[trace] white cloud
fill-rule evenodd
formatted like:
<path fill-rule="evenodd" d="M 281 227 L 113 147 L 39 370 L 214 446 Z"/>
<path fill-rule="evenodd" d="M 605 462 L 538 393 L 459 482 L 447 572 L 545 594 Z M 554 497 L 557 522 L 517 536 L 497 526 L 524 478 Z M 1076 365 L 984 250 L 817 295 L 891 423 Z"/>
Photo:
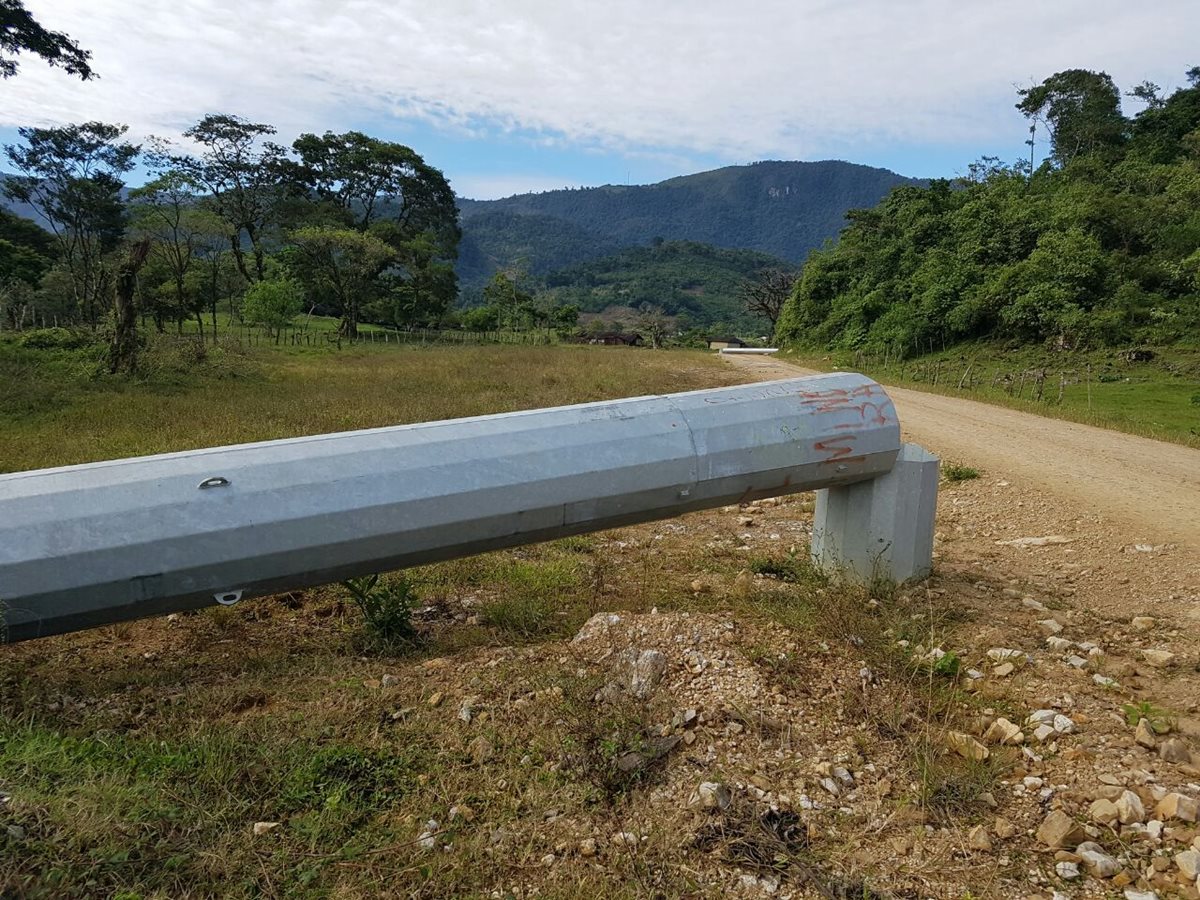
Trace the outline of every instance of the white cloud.
<path fill-rule="evenodd" d="M 618 150 L 713 154 L 730 159 L 818 156 L 825 148 L 864 144 L 978 142 L 1012 130 L 1013 87 L 1072 66 L 1107 69 L 1124 87 L 1149 79 L 1175 85 L 1188 65 L 1199 64 L 1193 39 L 1200 31 L 1200 5 L 1193 0 L 1161 0 L 1150 9 L 1122 0 L 1058 0 L 1019 8 L 977 0 L 603 0 L 240 0 L 29 0 L 28 6 L 47 26 L 67 31 L 93 53 L 100 81 L 82 84 L 30 58 L 17 78 L 1 84 L 0 125 L 60 123 L 90 118 L 129 123 L 135 135 L 176 133 L 207 111 L 231 111 L 277 125 L 285 138 L 301 130 L 350 127 L 385 116 L 414 117 L 451 129 L 527 129 L 553 140 Z"/>

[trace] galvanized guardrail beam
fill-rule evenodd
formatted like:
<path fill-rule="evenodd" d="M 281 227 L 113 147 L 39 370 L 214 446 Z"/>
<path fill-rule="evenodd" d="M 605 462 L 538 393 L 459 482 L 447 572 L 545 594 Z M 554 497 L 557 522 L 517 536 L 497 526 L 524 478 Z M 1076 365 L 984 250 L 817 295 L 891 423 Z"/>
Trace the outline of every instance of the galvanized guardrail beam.
<path fill-rule="evenodd" d="M 310 586 L 538 541 L 678 515 L 683 512 L 787 493 L 847 485 L 889 474 L 901 449 L 897 413 L 881 386 L 859 374 L 833 375 L 226 447 L 0 475 L 0 592 L 6 641 L 22 640 L 118 621 Z"/>

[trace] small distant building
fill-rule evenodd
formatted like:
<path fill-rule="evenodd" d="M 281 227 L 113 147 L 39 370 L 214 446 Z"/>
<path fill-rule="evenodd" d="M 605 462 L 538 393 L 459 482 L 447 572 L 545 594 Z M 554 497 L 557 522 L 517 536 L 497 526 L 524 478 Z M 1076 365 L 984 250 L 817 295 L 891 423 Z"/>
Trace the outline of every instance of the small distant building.
<path fill-rule="evenodd" d="M 597 334 L 584 336 L 587 343 L 599 345 L 628 346 L 640 346 L 642 342 L 641 334 L 630 332 L 603 332 Z"/>
<path fill-rule="evenodd" d="M 746 346 L 745 342 L 735 337 L 710 337 L 707 342 L 709 350 L 719 350 L 727 348 L 742 348 Z"/>

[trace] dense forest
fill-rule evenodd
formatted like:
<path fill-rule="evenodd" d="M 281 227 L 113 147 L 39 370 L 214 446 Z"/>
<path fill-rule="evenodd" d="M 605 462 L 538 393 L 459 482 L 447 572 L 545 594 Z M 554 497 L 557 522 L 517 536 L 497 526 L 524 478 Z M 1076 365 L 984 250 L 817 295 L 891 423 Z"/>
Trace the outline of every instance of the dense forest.
<path fill-rule="evenodd" d="M 34 222 L 0 210 L 0 316 L 7 331 L 50 324 L 114 330 L 114 367 L 132 366 L 137 344 L 131 337 L 140 317 L 161 331 L 190 319 L 204 332 L 206 318 L 216 328 L 219 306 L 245 322 L 276 330 L 304 309 L 339 317 L 341 333 L 354 337 L 362 320 L 403 326 L 439 320 L 458 296 L 454 267 L 460 235 L 454 197 L 444 176 L 408 147 L 355 132 L 301 135 L 289 149 L 272 142 L 273 127 L 228 115 L 209 115 L 183 133 L 192 146 L 182 149 L 157 141 L 145 148 L 125 141 L 125 127 L 95 122 L 60 127 L 19 129 L 21 142 L 3 148 L 9 165 L 17 174 L 3 178 L 0 188 L 15 208 L 33 217 Z M 149 182 L 127 189 L 125 176 L 139 164 L 152 173 Z"/>
<path fill-rule="evenodd" d="M 1020 343 L 1043 342 L 1061 349 L 1141 342 L 1159 344 L 1200 339 L 1200 66 L 1187 72 L 1189 85 L 1167 95 L 1151 82 L 1137 86 L 1127 95 L 1141 107 L 1131 118 L 1123 115 L 1121 93 L 1107 73 L 1065 70 L 1020 93 L 1018 108 L 1030 121 L 1030 158 L 1010 165 L 988 157 L 973 165 L 967 177 L 898 188 L 875 208 L 853 211 L 837 243 L 812 254 L 784 310 L 777 333 L 781 340 L 800 345 L 876 349 L 911 355 L 966 340 L 988 338 Z M 1050 136 L 1048 157 L 1033 167 L 1039 132 Z"/>
<path fill-rule="evenodd" d="M 718 247 L 756 250 L 795 263 L 802 263 L 812 249 L 819 248 L 846 224 L 845 214 L 850 208 L 873 206 L 897 186 L 923 183 L 880 169 L 839 161 L 806 162 L 765 161 L 678 177 L 650 185 L 620 185 L 519 195 L 495 201 L 459 200 L 464 234 L 464 255 L 458 271 L 465 285 L 480 284 L 496 270 L 518 265 L 532 273 L 541 273 L 606 255 L 616 248 L 645 245 L 655 239 L 708 243 Z"/>

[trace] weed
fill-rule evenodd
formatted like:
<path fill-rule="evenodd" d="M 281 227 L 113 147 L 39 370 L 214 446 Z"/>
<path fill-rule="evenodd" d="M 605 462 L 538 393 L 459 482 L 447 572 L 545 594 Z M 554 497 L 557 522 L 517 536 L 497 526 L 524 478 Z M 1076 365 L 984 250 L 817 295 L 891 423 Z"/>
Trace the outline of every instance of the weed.
<path fill-rule="evenodd" d="M 522 594 L 518 593 L 488 601 L 480 607 L 480 623 L 520 638 L 527 638 L 552 634 L 557 630 L 556 607 L 550 598 L 535 594 Z"/>
<path fill-rule="evenodd" d="M 569 684 L 563 696 L 563 719 L 568 730 L 564 742 L 567 766 L 577 778 L 592 785 L 604 802 L 613 804 L 653 774 L 682 738 L 678 734 L 666 738 L 652 732 L 650 724 L 653 717 L 647 703 L 623 692 L 607 690 L 604 700 L 597 701 L 597 694 L 604 686 L 603 679 L 589 678 Z"/>
<path fill-rule="evenodd" d="M 980 471 L 972 467 L 957 463 L 951 462 L 943 462 L 941 469 L 942 476 L 948 481 L 952 483 L 959 483 L 980 478 Z"/>
<path fill-rule="evenodd" d="M 1150 701 L 1138 701 L 1140 702 L 1123 704 L 1122 708 L 1128 727 L 1136 727 L 1140 719 L 1145 719 L 1153 731 L 1158 734 L 1165 734 L 1170 732 L 1176 723 L 1176 717 L 1167 711 L 1156 707 Z"/>
<path fill-rule="evenodd" d="M 957 654 L 952 651 L 948 651 L 936 660 L 931 668 L 934 674 L 954 679 L 961 669 L 961 661 Z"/>
<path fill-rule="evenodd" d="M 496 586 L 499 595 L 479 606 L 480 623 L 519 638 L 529 638 L 560 633 L 571 624 L 562 614 L 562 597 L 579 585 L 578 564 L 569 559 L 552 559 L 535 561 L 495 558 L 486 579 Z"/>
<path fill-rule="evenodd" d="M 396 575 L 383 582 L 379 574 L 342 582 L 360 611 L 363 623 L 365 643 L 377 650 L 390 652 L 414 646 L 419 643 L 419 636 L 412 620 L 412 612 L 416 599 L 413 583 L 404 575 Z"/>
<path fill-rule="evenodd" d="M 913 748 L 914 777 L 918 785 L 917 801 L 924 807 L 943 816 L 953 816 L 973 813 L 980 808 L 984 794 L 992 791 L 1008 762 L 1001 754 L 994 752 L 985 760 L 966 759 L 947 751 L 942 744 L 922 735 Z"/>

